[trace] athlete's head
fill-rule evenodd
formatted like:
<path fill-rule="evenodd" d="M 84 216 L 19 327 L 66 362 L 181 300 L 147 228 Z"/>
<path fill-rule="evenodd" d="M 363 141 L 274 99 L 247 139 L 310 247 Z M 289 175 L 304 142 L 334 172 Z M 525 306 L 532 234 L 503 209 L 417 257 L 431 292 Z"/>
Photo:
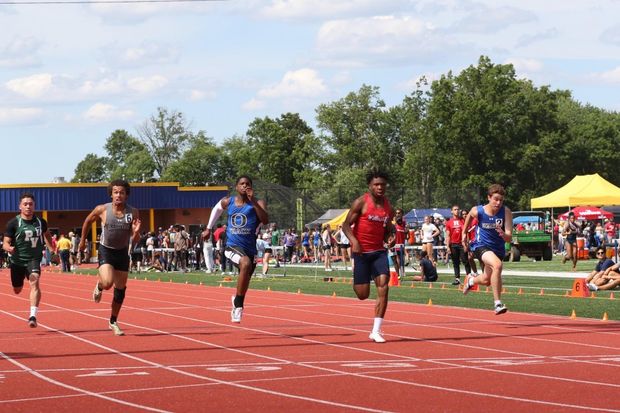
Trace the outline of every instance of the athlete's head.
<path fill-rule="evenodd" d="M 366 180 L 369 188 L 369 192 L 375 197 L 380 198 L 384 196 L 388 183 L 389 178 L 386 172 L 377 167 L 373 167 L 367 172 L 366 176 Z"/>
<path fill-rule="evenodd" d="M 28 192 L 24 192 L 26 193 L 21 194 L 19 207 L 20 213 L 23 217 L 29 219 L 33 216 L 35 207 L 35 198 L 33 194 Z"/>
<path fill-rule="evenodd" d="M 454 217 L 457 218 L 460 216 L 460 207 L 457 205 L 453 205 L 451 211 Z"/>
<path fill-rule="evenodd" d="M 112 200 L 114 204 L 124 204 L 128 197 L 130 193 L 130 186 L 128 182 L 124 180 L 114 180 L 108 184 L 108 193 Z"/>
<path fill-rule="evenodd" d="M 253 183 L 251 178 L 246 175 L 242 175 L 237 178 L 236 183 L 236 189 L 239 194 L 245 194 L 247 189 L 251 189 L 253 187 Z"/>
<path fill-rule="evenodd" d="M 502 185 L 496 184 L 492 184 L 488 189 L 488 201 L 492 208 L 496 211 L 500 209 L 503 204 L 505 195 L 505 190 Z"/>

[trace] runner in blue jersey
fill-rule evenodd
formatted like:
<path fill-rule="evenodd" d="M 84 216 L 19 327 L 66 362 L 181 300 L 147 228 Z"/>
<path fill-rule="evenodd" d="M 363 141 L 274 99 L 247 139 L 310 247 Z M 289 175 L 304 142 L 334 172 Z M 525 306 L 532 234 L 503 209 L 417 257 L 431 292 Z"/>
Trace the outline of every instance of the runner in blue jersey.
<path fill-rule="evenodd" d="M 475 217 L 478 221 L 475 238 L 470 245 L 468 234 L 464 231 L 462 235 L 462 241 L 465 251 L 472 250 L 474 254 L 484 265 L 484 269 L 481 275 L 476 277 L 467 275 L 463 289 L 465 295 L 475 285 L 491 285 L 493 292 L 496 316 L 504 313 L 508 310 L 501 300 L 503 258 L 505 254 L 505 243 L 512 241 L 512 212 L 504 204 L 505 190 L 500 184 L 492 184 L 488 190 L 488 204 L 473 207 L 465 219 L 464 228 L 466 228 Z"/>
<path fill-rule="evenodd" d="M 212 210 L 207 227 L 202 233 L 203 239 L 209 239 L 211 230 L 225 209 L 228 214 L 227 221 L 225 255 L 239 270 L 236 295 L 232 297 L 231 321 L 237 323 L 241 322 L 245 297 L 255 265 L 257 230 L 261 224 L 265 225 L 269 222 L 265 202 L 256 198 L 252 186 L 252 179 L 242 174 L 236 181 L 237 196 L 223 197 Z"/>

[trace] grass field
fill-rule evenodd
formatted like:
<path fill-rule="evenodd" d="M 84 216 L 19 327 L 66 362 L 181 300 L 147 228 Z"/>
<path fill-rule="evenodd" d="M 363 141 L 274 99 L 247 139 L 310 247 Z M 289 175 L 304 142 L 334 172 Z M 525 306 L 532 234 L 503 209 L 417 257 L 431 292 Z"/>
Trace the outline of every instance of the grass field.
<path fill-rule="evenodd" d="M 616 297 L 612 298 L 610 292 L 597 292 L 593 298 L 571 298 L 564 295 L 571 290 L 574 279 L 590 271 L 596 264 L 595 260 L 579 261 L 575 276 L 570 271 L 570 263 L 563 264 L 556 256 L 553 261 L 545 262 L 524 261 L 517 263 L 505 263 L 505 271 L 522 271 L 528 274 L 537 275 L 547 272 L 566 272 L 568 278 L 553 278 L 540 276 L 503 275 L 505 292 L 501 298 L 511 311 L 551 314 L 566 316 L 570 316 L 574 310 L 577 316 L 598 319 L 602 319 L 605 312 L 610 320 L 620 320 L 620 290 L 612 292 Z M 295 266 L 272 268 L 268 278 L 253 278 L 249 289 L 257 289 L 309 294 L 355 297 L 350 284 L 351 272 L 342 270 L 341 263 L 334 263 L 334 272 L 326 273 L 321 267 L 307 266 Z M 493 306 L 492 294 L 483 287 L 479 292 L 473 292 L 465 296 L 455 287 L 450 284 L 453 279 L 453 275 L 444 272 L 450 268 L 439 263 L 440 275 L 437 283 L 412 282 L 412 273 L 408 273 L 400 287 L 391 287 L 389 300 L 428 304 L 430 299 L 433 305 L 440 305 L 487 309 L 491 310 Z M 237 277 L 207 274 L 200 272 L 181 273 L 177 272 L 158 273 L 154 272 L 130 273 L 130 278 L 148 279 L 161 282 L 174 282 L 200 284 L 211 286 L 235 286 Z M 80 273 L 95 275 L 96 270 L 80 270 Z M 324 282 L 325 277 L 332 277 L 336 282 Z"/>

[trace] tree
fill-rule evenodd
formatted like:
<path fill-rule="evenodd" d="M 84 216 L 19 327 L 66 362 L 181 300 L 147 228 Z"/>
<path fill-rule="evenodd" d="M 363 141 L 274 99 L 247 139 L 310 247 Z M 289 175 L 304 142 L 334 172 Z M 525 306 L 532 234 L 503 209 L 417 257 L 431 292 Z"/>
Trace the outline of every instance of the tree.
<path fill-rule="evenodd" d="M 205 136 L 204 132 L 200 131 L 198 134 L 190 138 L 188 148 L 179 159 L 171 163 L 162 177 L 163 181 L 179 181 L 182 185 L 193 186 L 211 185 L 229 181 L 234 174 L 234 169 L 231 165 L 230 160 L 222 148 L 217 146 L 210 137 Z"/>
<path fill-rule="evenodd" d="M 125 130 L 115 130 L 107 140 L 105 146 L 109 161 L 107 167 L 110 179 L 117 179 L 121 178 L 130 181 L 148 181 L 152 180 L 156 166 L 145 145 L 136 138 L 132 136 Z"/>
<path fill-rule="evenodd" d="M 164 175 L 168 166 L 182 155 L 190 138 L 189 125 L 182 113 L 175 110 L 170 110 L 158 106 L 156 115 L 153 115 L 137 129 L 138 134 L 142 142 L 153 159 L 155 163 L 157 172 L 160 177 Z"/>
<path fill-rule="evenodd" d="M 90 152 L 82 161 L 80 161 L 76 167 L 74 176 L 71 182 L 82 183 L 93 183 L 106 181 L 108 178 L 106 166 L 109 160 L 105 157 L 100 157 Z"/>

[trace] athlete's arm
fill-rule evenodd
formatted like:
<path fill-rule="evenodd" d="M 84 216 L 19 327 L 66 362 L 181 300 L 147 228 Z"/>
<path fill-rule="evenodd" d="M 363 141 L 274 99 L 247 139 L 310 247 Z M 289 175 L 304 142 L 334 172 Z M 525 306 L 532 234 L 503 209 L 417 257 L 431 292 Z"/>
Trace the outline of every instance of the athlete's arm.
<path fill-rule="evenodd" d="M 213 208 L 211 212 L 207 226 L 201 234 L 203 239 L 209 239 L 211 235 L 211 232 L 215 225 L 215 224 L 222 214 L 224 210 L 228 207 L 229 202 L 229 198 L 225 197 L 220 200 Z"/>
<path fill-rule="evenodd" d="M 94 222 L 99 218 L 103 221 L 105 217 L 104 218 L 105 210 L 105 205 L 98 205 L 86 218 L 82 226 L 82 229 L 80 241 L 78 248 L 78 251 L 82 251 L 85 249 L 87 236 L 90 230 L 90 225 Z"/>
<path fill-rule="evenodd" d="M 359 197 L 352 204 L 342 225 L 342 229 L 350 242 L 351 248 L 352 253 L 361 253 L 361 247 L 358 240 L 353 233 L 351 226 L 352 224 L 356 223 L 363 212 L 363 209 L 365 205 L 363 197 Z"/>
<path fill-rule="evenodd" d="M 3 239 L 3 250 L 10 254 L 13 254 L 15 250 L 15 247 L 11 245 L 15 237 L 16 232 L 17 228 L 17 223 L 15 219 L 11 219 L 7 224 Z"/>
<path fill-rule="evenodd" d="M 463 227 L 464 229 L 461 236 L 461 242 L 465 250 L 468 251 L 469 247 L 469 227 L 474 218 L 477 218 L 477 207 L 473 206 L 465 218 L 465 221 Z"/>
<path fill-rule="evenodd" d="M 512 242 L 512 228 L 513 224 L 512 219 L 512 213 L 509 208 L 505 207 L 505 217 L 504 228 L 498 227 L 496 229 L 499 234 L 506 243 Z"/>

